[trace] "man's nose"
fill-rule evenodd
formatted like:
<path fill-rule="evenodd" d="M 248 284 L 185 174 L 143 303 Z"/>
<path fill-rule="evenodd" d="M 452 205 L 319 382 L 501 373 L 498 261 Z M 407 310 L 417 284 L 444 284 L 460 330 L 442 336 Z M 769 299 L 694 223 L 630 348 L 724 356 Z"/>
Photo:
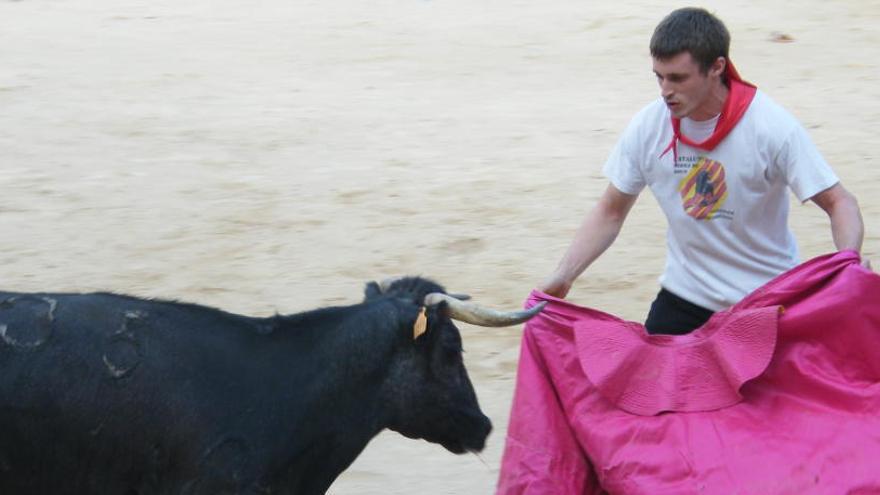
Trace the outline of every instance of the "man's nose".
<path fill-rule="evenodd" d="M 661 96 L 665 99 L 669 99 L 674 93 L 672 85 L 665 81 L 660 81 L 659 85 L 660 87 Z"/>

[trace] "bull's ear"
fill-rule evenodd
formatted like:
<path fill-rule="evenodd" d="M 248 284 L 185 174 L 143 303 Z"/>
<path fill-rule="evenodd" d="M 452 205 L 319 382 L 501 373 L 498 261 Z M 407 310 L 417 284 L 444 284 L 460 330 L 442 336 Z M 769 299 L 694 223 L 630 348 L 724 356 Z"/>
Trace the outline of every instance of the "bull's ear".
<path fill-rule="evenodd" d="M 435 311 L 438 317 L 445 319 L 451 319 L 451 310 L 448 303 L 446 301 L 442 301 L 434 306 Z"/>
<path fill-rule="evenodd" d="M 375 281 L 371 281 L 366 284 L 364 291 L 364 296 L 365 300 L 369 300 L 378 297 L 382 295 L 381 287 Z"/>
<path fill-rule="evenodd" d="M 427 331 L 427 318 L 426 309 L 423 305 L 420 309 L 413 326 L 413 340 L 416 340 Z"/>

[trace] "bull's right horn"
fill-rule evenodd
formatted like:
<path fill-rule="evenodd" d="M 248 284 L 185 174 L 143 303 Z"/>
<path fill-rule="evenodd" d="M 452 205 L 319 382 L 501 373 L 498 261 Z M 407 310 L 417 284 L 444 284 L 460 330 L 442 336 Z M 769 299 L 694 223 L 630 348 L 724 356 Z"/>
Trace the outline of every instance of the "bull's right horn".
<path fill-rule="evenodd" d="M 546 302 L 539 303 L 528 310 L 516 311 L 500 311 L 482 307 L 472 303 L 465 302 L 443 293 L 435 292 L 425 296 L 424 301 L 425 306 L 432 306 L 445 301 L 450 309 L 450 318 L 479 326 L 494 327 L 499 327 L 516 325 L 526 321 L 540 312 L 545 306 Z"/>

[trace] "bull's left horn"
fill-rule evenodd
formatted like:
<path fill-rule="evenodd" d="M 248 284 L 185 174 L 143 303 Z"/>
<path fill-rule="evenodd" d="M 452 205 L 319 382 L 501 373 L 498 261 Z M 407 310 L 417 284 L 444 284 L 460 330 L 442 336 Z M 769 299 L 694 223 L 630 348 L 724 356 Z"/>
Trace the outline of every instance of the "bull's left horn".
<path fill-rule="evenodd" d="M 527 310 L 505 312 L 482 307 L 474 304 L 462 301 L 446 294 L 434 292 L 425 296 L 424 305 L 429 306 L 436 305 L 443 301 L 447 303 L 450 310 L 450 318 L 479 326 L 498 327 L 515 325 L 526 321 L 540 312 L 547 302 L 541 302 Z"/>

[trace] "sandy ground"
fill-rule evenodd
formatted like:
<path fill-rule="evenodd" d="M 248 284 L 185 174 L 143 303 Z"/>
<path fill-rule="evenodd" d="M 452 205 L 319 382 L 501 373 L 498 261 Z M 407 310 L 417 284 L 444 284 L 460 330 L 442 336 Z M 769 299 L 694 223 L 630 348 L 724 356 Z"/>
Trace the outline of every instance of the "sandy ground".
<path fill-rule="evenodd" d="M 112 290 L 145 296 L 183 299 L 255 315 L 294 312 L 322 305 L 357 302 L 365 281 L 396 274 L 426 274 L 489 305 L 514 308 L 553 269 L 585 211 L 605 187 L 599 167 L 630 116 L 657 94 L 646 47 L 652 28 L 673 5 L 655 0 L 608 2 L 493 0 L 318 1 L 140 0 L 0 0 L 0 279 L 5 290 Z M 732 55 L 742 74 L 798 115 L 848 188 L 859 197 L 868 229 L 864 254 L 880 262 L 877 131 L 880 120 L 880 2 L 875 0 L 803 1 L 795 2 L 711 1 L 704 4 L 726 21 L 734 39 Z M 380 435 L 329 492 L 335 494 L 490 494 L 497 474 L 513 387 L 521 328 L 493 330 L 464 326 L 467 364 L 482 404 L 497 426 L 483 455 L 456 457 L 437 446 L 391 434 Z M 577 282 L 571 300 L 640 320 L 653 296 L 664 255 L 663 220 L 652 197 L 645 193 L 613 248 Z M 817 207 L 795 205 L 791 221 L 805 258 L 832 250 L 826 217 Z M 790 35 L 792 43 L 773 43 L 774 32 Z"/>

